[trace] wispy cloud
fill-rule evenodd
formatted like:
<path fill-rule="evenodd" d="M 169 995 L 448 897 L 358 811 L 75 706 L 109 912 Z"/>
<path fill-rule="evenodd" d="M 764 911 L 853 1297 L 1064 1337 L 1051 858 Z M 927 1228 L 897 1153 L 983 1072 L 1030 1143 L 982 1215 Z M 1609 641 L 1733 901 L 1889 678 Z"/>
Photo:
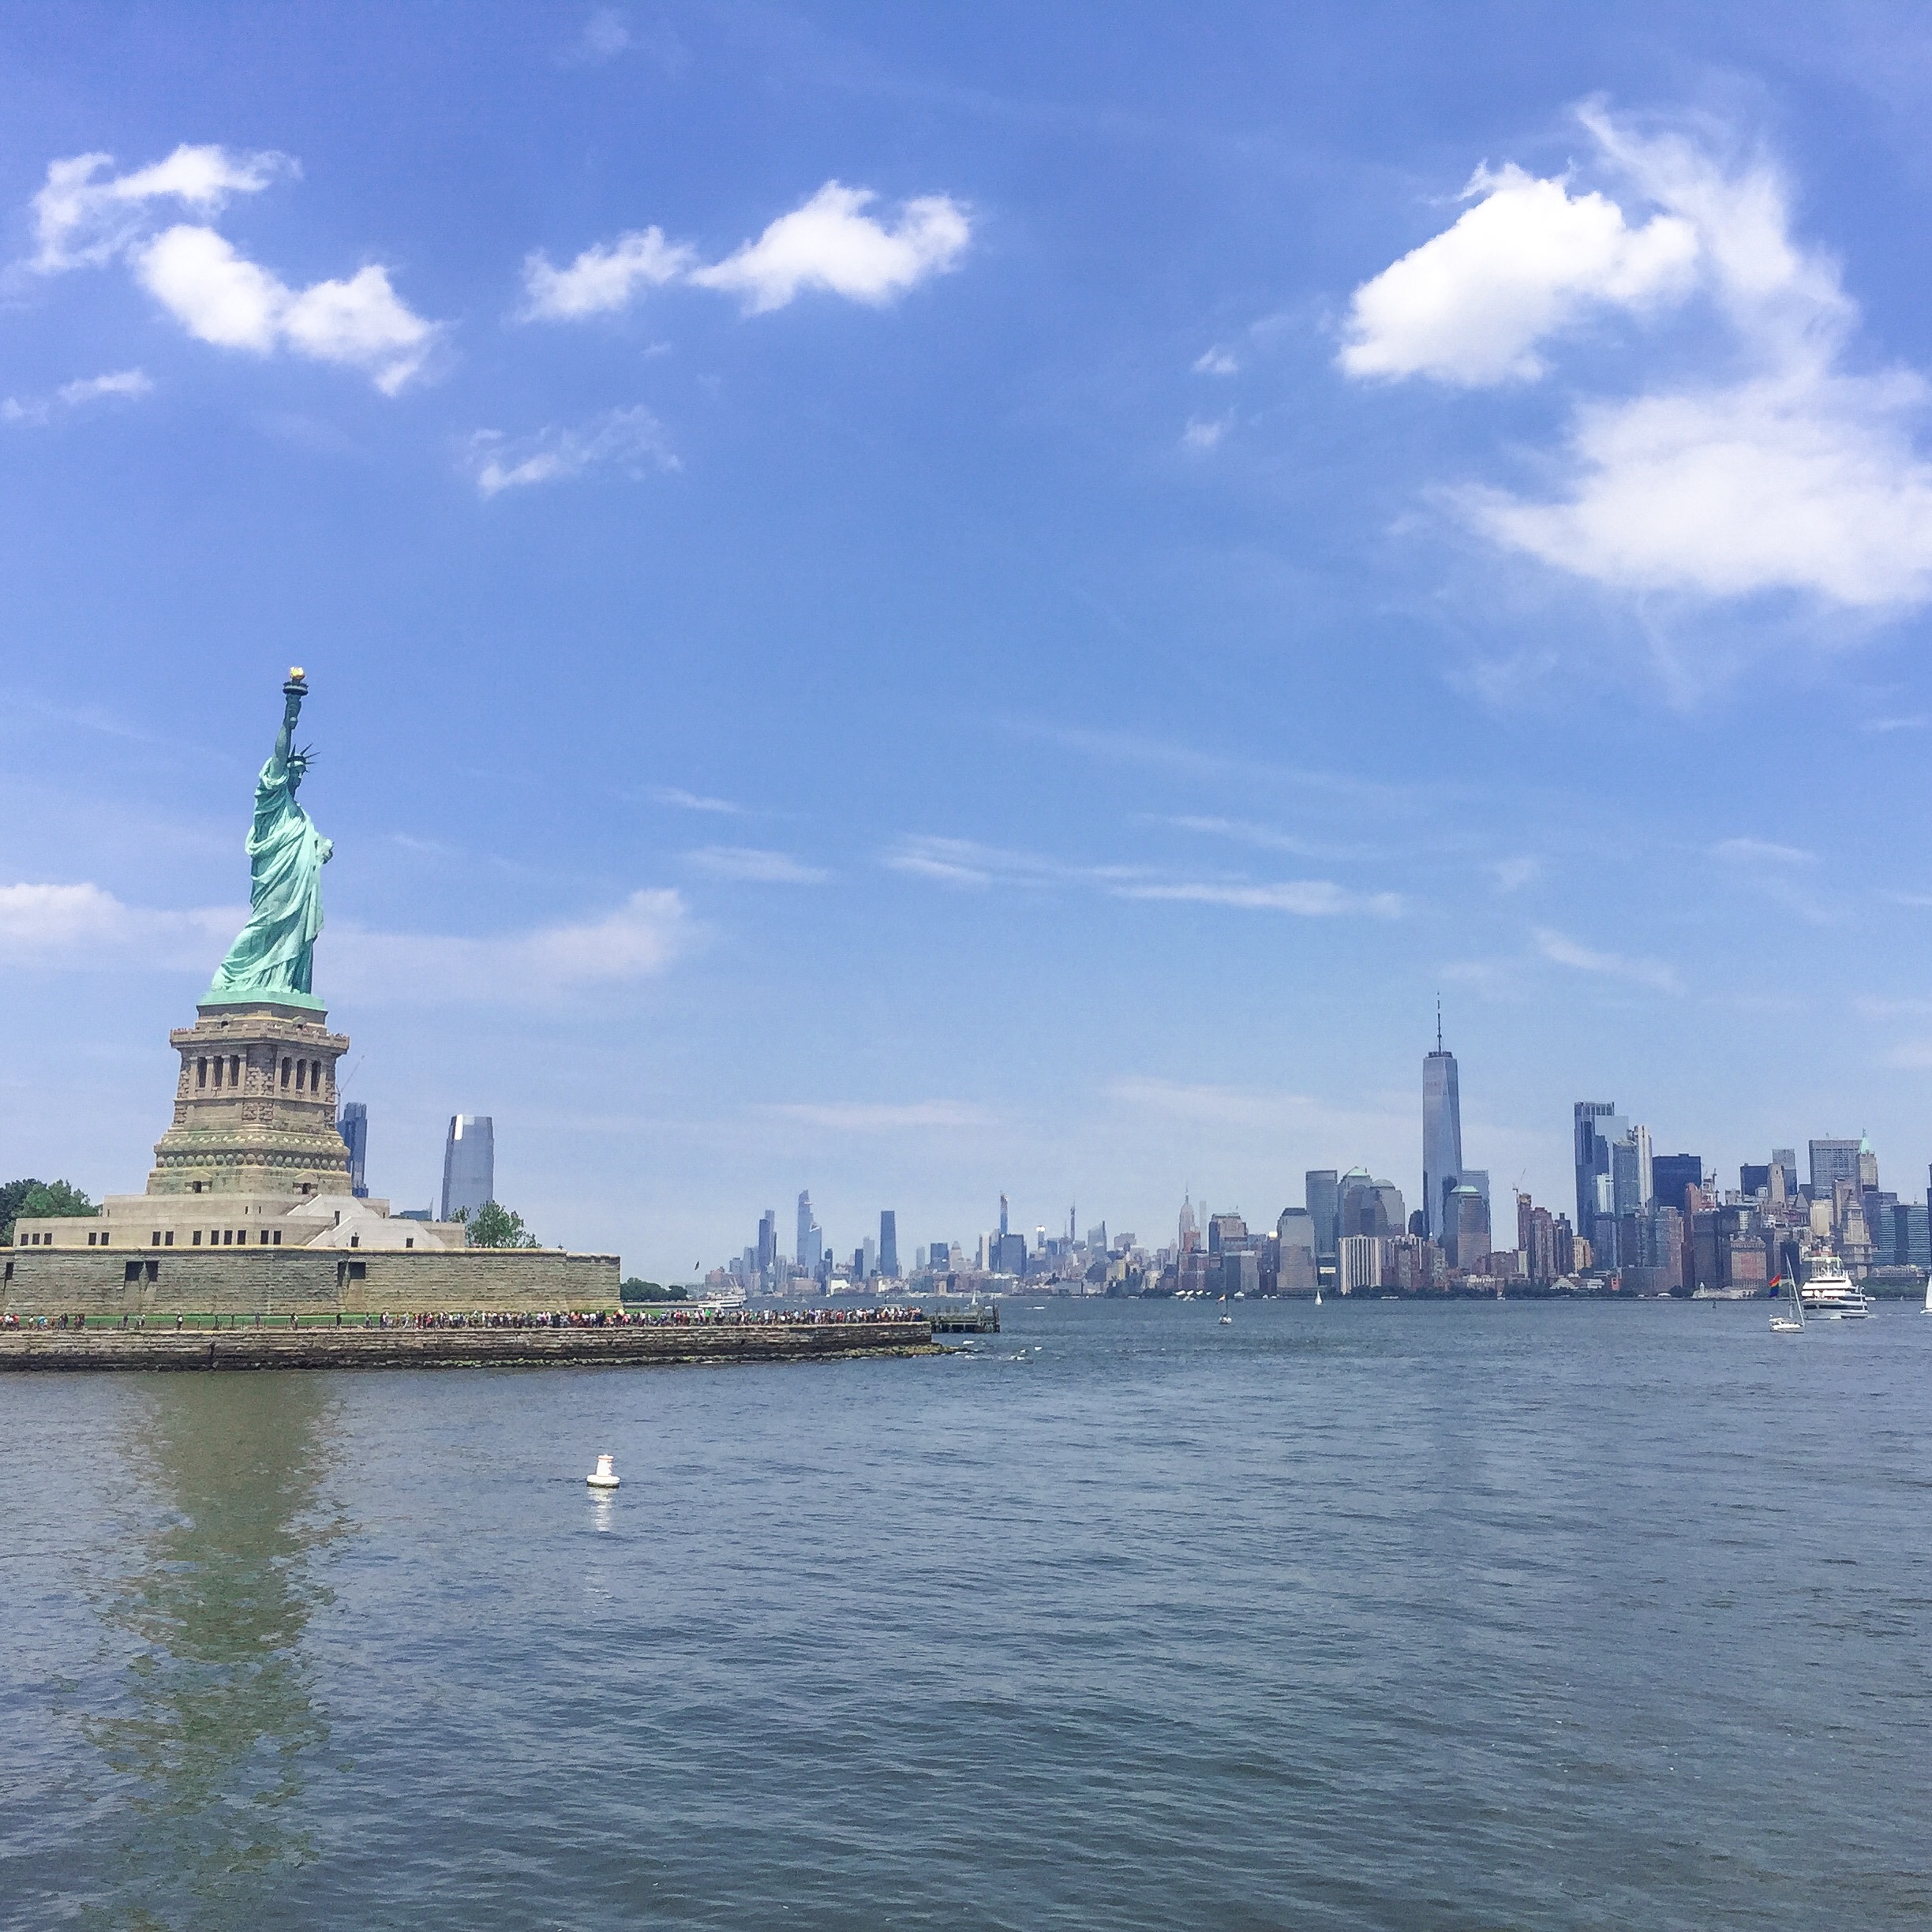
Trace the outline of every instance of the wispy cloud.
<path fill-rule="evenodd" d="M 1241 365 L 1233 351 L 1224 346 L 1216 346 L 1203 353 L 1191 366 L 1194 373 L 1219 377 L 1230 376 L 1238 373 Z"/>
<path fill-rule="evenodd" d="M 1818 863 L 1818 855 L 1810 851 L 1769 841 L 1742 837 L 1720 840 L 1712 848 L 1713 856 L 1720 862 L 1755 866 L 1811 866 Z"/>
<path fill-rule="evenodd" d="M 758 1110 L 766 1116 L 828 1133 L 878 1135 L 909 1130 L 978 1130 L 1000 1126 L 1001 1117 L 987 1108 L 968 1103 L 942 1099 L 908 1103 L 841 1102 L 774 1103 Z"/>
<path fill-rule="evenodd" d="M 68 409 L 82 407 L 91 402 L 108 399 L 133 399 L 151 393 L 155 385 L 143 369 L 137 368 L 69 381 L 58 388 L 53 398 L 6 399 L 0 405 L 0 419 L 43 425 L 51 420 L 56 404 Z"/>
<path fill-rule="evenodd" d="M 1915 731 L 1923 729 L 1932 724 L 1932 717 L 1923 713 L 1867 720 L 1860 724 L 1859 729 L 1868 733 L 1880 734 L 1903 731 Z"/>
<path fill-rule="evenodd" d="M 650 469 L 668 472 L 681 467 L 657 417 L 646 407 L 614 410 L 578 427 L 549 427 L 531 436 L 513 440 L 496 431 L 478 432 L 470 440 L 465 462 L 480 494 L 488 499 L 509 489 L 570 479 L 595 468 L 612 465 L 635 480 Z"/>
<path fill-rule="evenodd" d="M 721 260 L 704 265 L 691 244 L 668 242 L 657 226 L 627 232 L 611 242 L 592 245 L 560 270 L 540 249 L 525 262 L 526 320 L 560 322 L 621 312 L 645 289 L 677 283 L 738 295 L 747 314 L 762 314 L 787 306 L 803 292 L 822 291 L 874 307 L 889 303 L 926 280 L 956 268 L 972 237 L 972 219 L 965 206 L 945 194 L 912 198 L 886 220 L 869 212 L 880 199 L 874 192 L 833 181 Z"/>
<path fill-rule="evenodd" d="M 740 847 L 710 846 L 686 854 L 686 861 L 695 869 L 712 877 L 758 883 L 815 885 L 826 882 L 831 875 L 826 870 L 807 864 L 783 852 Z"/>
<path fill-rule="evenodd" d="M 1541 873 L 1541 862 L 1533 856 L 1521 856 L 1493 862 L 1488 867 L 1496 892 L 1505 895 L 1518 891 L 1534 882 Z"/>
<path fill-rule="evenodd" d="M 1662 962 L 1589 949 L 1555 930 L 1541 927 L 1533 934 L 1536 948 L 1544 959 L 1570 969 L 1625 981 L 1672 995 L 1680 995 L 1684 989 L 1676 972 Z"/>
<path fill-rule="evenodd" d="M 930 836 L 905 837 L 882 860 L 889 869 L 962 889 L 982 889 L 997 882 L 1023 888 L 1084 887 L 1122 900 L 1199 903 L 1245 910 L 1282 912 L 1310 917 L 1361 913 L 1380 917 L 1398 917 L 1404 908 L 1394 893 L 1352 892 L 1328 881 L 1256 882 L 1237 878 L 1175 877 L 1143 865 L 1076 865 L 1032 853 L 987 846 L 972 841 Z"/>
<path fill-rule="evenodd" d="M 1234 418 L 1230 413 L 1211 419 L 1197 417 L 1189 418 L 1180 438 L 1183 448 L 1193 453 L 1204 453 L 1211 451 L 1219 444 L 1232 426 Z"/>
<path fill-rule="evenodd" d="M 695 794 L 678 787 L 663 786 L 651 788 L 649 795 L 658 803 L 690 811 L 721 814 L 742 815 L 744 807 L 728 799 Z"/>

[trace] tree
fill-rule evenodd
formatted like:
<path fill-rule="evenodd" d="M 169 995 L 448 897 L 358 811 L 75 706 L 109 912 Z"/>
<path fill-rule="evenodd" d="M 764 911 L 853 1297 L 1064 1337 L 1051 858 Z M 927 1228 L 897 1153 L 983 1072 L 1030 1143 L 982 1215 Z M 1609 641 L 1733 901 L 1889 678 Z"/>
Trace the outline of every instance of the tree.
<path fill-rule="evenodd" d="M 503 1249 L 534 1249 L 541 1245 L 535 1237 L 526 1230 L 520 1215 L 492 1200 L 472 1212 L 460 1210 L 455 1218 L 465 1225 L 466 1245 L 475 1248 Z"/>
<path fill-rule="evenodd" d="M 633 1278 L 623 1280 L 620 1288 L 620 1301 L 629 1304 L 674 1302 L 688 1299 L 690 1290 L 681 1286 L 665 1286 Z"/>
<path fill-rule="evenodd" d="M 16 1218 L 63 1218 L 95 1215 L 99 1211 L 87 1195 L 63 1180 L 47 1183 L 29 1178 L 0 1185 L 0 1245 L 10 1244 Z"/>

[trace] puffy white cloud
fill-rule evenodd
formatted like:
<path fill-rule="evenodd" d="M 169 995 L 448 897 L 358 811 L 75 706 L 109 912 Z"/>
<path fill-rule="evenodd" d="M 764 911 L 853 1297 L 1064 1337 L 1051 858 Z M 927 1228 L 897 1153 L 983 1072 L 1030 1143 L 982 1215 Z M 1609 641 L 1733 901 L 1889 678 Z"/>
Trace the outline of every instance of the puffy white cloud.
<path fill-rule="evenodd" d="M 619 311 L 628 305 L 641 287 L 665 286 L 684 275 L 695 260 L 695 251 L 687 245 L 667 243 L 661 229 L 655 227 L 620 235 L 615 242 L 586 248 L 566 268 L 556 268 L 541 250 L 526 256 L 524 269 L 527 320 L 571 320 Z"/>
<path fill-rule="evenodd" d="M 245 908 L 210 908 L 179 912 L 130 907 L 95 883 L 24 883 L 0 886 L 0 964 L 75 969 L 141 967 L 172 970 L 219 956 L 247 916 Z"/>
<path fill-rule="evenodd" d="M 1548 961 L 1574 970 L 1624 980 L 1672 995 L 1682 994 L 1683 987 L 1675 971 L 1662 962 L 1587 949 L 1554 930 L 1538 929 L 1533 935 L 1537 952 Z"/>
<path fill-rule="evenodd" d="M 1597 192 L 1571 196 L 1563 181 L 1534 179 L 1512 165 L 1493 174 L 1480 169 L 1465 195 L 1479 197 L 1450 229 L 1419 246 L 1354 292 L 1340 365 L 1357 377 L 1424 375 L 1470 387 L 1541 376 L 1546 369 L 1535 347 L 1546 336 L 1574 323 L 1593 308 L 1641 308 L 1687 289 L 1699 248 L 1696 228 L 1678 215 L 1658 215 L 1639 228 L 1629 226 L 1620 208 Z"/>
<path fill-rule="evenodd" d="M 848 188 L 835 180 L 828 182 L 801 207 L 771 223 L 755 242 L 747 242 L 723 261 L 691 274 L 695 284 L 742 294 L 748 313 L 764 313 L 785 306 L 803 290 L 822 289 L 874 305 L 889 301 L 928 277 L 955 268 L 970 238 L 971 224 L 966 208 L 945 195 L 917 197 L 904 204 L 897 225 L 887 227 L 863 212 L 878 198 L 871 190 Z"/>
<path fill-rule="evenodd" d="M 1649 219 L 1642 222 L 1598 192 L 1574 196 L 1564 182 L 1533 180 L 1514 168 L 1478 178 L 1485 197 L 1448 230 L 1358 290 L 1342 365 L 1356 375 L 1419 374 L 1469 384 L 1545 372 L 1542 346 L 1594 305 L 1648 310 L 1696 294 L 1721 327 L 1707 338 L 1708 375 L 1653 386 L 1637 365 L 1630 394 L 1580 399 L 1563 447 L 1551 456 L 1554 485 L 1534 496 L 1473 486 L 1450 496 L 1473 527 L 1499 545 L 1571 575 L 1619 590 L 1728 600 L 1778 590 L 1856 610 L 1899 609 L 1932 599 L 1932 469 L 1915 439 L 1931 390 L 1915 373 L 1848 373 L 1841 355 L 1858 317 L 1833 258 L 1793 238 L 1785 183 L 1761 153 L 1737 159 L 1720 130 L 1643 132 L 1590 104 L 1580 112 L 1602 170 Z"/>
<path fill-rule="evenodd" d="M 1184 430 L 1181 440 L 1183 448 L 1193 452 L 1203 453 L 1213 450 L 1221 442 L 1233 424 L 1231 414 L 1211 419 L 1190 418 Z"/>
<path fill-rule="evenodd" d="M 176 200 L 205 215 L 215 213 L 234 194 L 258 193 L 278 178 L 300 172 L 292 159 L 273 152 L 237 153 L 218 145 L 181 145 L 161 162 L 124 175 L 99 178 L 113 157 L 96 152 L 53 161 L 32 205 L 38 250 L 31 265 L 46 273 L 104 263 L 123 250 L 146 227 L 148 203 L 159 200 Z"/>
<path fill-rule="evenodd" d="M 1623 590 L 1736 597 L 1775 589 L 1810 593 L 1847 607 L 1870 608 L 1921 603 L 1932 590 L 1932 468 L 1914 450 L 1908 426 L 1923 406 L 1924 388 L 1913 377 L 1853 378 L 1803 371 L 1738 385 L 1581 406 L 1568 447 L 1572 479 L 1564 495 L 1538 501 L 1488 489 L 1466 489 L 1458 499 L 1473 525 L 1501 544 L 1566 571 Z"/>
<path fill-rule="evenodd" d="M 193 336 L 212 345 L 266 355 L 282 347 L 307 358 L 364 369 L 385 394 L 393 395 L 419 371 L 440 331 L 402 302 L 382 265 L 367 264 L 352 276 L 292 290 L 270 271 L 242 256 L 219 232 L 202 223 L 178 223 L 152 234 L 151 204 L 175 200 L 206 215 L 218 212 L 232 194 L 258 192 L 278 178 L 300 172 L 293 161 L 276 153 L 235 154 L 218 146 L 182 147 L 160 163 L 126 175 L 99 178 L 111 158 L 93 154 L 53 163 L 34 206 L 39 249 L 32 265 L 47 273 L 124 257 L 142 286 Z"/>
<path fill-rule="evenodd" d="M 169 229 L 140 249 L 134 259 L 137 279 L 193 336 L 212 344 L 267 355 L 281 346 L 313 360 L 348 365 L 366 370 L 382 391 L 393 395 L 420 368 L 437 332 L 434 325 L 414 314 L 396 297 L 384 268 L 369 264 L 350 279 L 324 281 L 294 292 L 267 270 L 240 256 L 227 239 L 212 229 L 182 223 Z"/>
<path fill-rule="evenodd" d="M 864 212 L 878 198 L 874 192 L 832 182 L 721 261 L 702 266 L 691 245 L 669 242 L 657 227 L 625 233 L 614 242 L 589 247 L 560 270 L 541 250 L 526 257 L 526 320 L 567 320 L 622 310 L 643 290 L 680 282 L 739 295 L 748 314 L 784 308 L 803 292 L 817 288 L 873 305 L 886 304 L 926 279 L 955 268 L 971 237 L 971 219 L 965 208 L 945 195 L 908 200 L 889 224 Z"/>
<path fill-rule="evenodd" d="M 659 422 L 649 410 L 639 406 L 612 411 L 575 428 L 549 428 L 526 438 L 511 440 L 495 431 L 478 432 L 470 440 L 467 461 L 479 492 L 487 499 L 509 489 L 567 479 L 605 464 L 616 464 L 635 478 L 649 466 L 667 472 L 680 467 Z"/>
<path fill-rule="evenodd" d="M 809 865 L 783 852 L 732 846 L 710 846 L 687 853 L 686 860 L 695 869 L 713 877 L 758 883 L 821 884 L 831 876 L 826 870 Z"/>

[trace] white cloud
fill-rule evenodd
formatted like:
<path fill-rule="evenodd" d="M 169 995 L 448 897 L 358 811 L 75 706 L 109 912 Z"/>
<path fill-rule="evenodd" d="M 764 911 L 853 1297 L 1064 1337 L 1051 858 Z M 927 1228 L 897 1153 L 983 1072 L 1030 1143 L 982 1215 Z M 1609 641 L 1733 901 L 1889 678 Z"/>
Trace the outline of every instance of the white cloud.
<path fill-rule="evenodd" d="M 1541 862 L 1533 856 L 1523 856 L 1492 863 L 1489 869 L 1497 891 L 1505 894 L 1519 890 L 1533 882 L 1541 874 Z"/>
<path fill-rule="evenodd" d="M 1185 428 L 1181 440 L 1183 447 L 1191 451 L 1204 453 L 1215 448 L 1222 440 L 1232 425 L 1233 418 L 1230 414 L 1212 419 L 1191 418 Z"/>
<path fill-rule="evenodd" d="M 0 964 L 76 969 L 139 967 L 170 969 L 217 960 L 247 917 L 245 908 L 210 908 L 178 912 L 130 907 L 97 885 L 21 883 L 0 887 Z"/>
<path fill-rule="evenodd" d="M 863 212 L 878 197 L 871 190 L 849 188 L 834 180 L 828 182 L 801 207 L 771 223 L 755 242 L 746 243 L 723 261 L 691 274 L 695 284 L 743 295 L 748 313 L 765 313 L 784 306 L 803 290 L 821 289 L 874 305 L 887 302 L 929 277 L 954 268 L 970 238 L 971 223 L 966 208 L 946 195 L 919 197 L 903 204 L 897 224 L 887 227 Z"/>
<path fill-rule="evenodd" d="M 107 398 L 133 399 L 151 393 L 155 384 L 140 368 L 69 381 L 56 389 L 54 399 L 8 397 L 0 402 L 0 420 L 44 425 L 51 419 L 54 402 L 70 409 Z"/>
<path fill-rule="evenodd" d="M 507 1001 L 631 982 L 661 974 L 696 942 L 699 934 L 680 892 L 661 889 L 638 891 L 604 917 L 492 938 L 389 934 L 331 923 L 323 942 L 328 979 L 365 1002 Z M 208 974 L 248 917 L 246 907 L 217 907 L 174 912 L 130 907 L 95 884 L 0 886 L 0 964 L 77 969 L 159 969 Z"/>
<path fill-rule="evenodd" d="M 621 311 L 644 289 L 681 283 L 739 295 L 747 313 L 765 313 L 786 306 L 802 292 L 821 289 L 868 305 L 883 305 L 928 278 L 955 268 L 970 238 L 972 223 L 966 208 L 945 194 L 917 197 L 902 204 L 895 222 L 884 222 L 864 212 L 878 198 L 874 192 L 832 182 L 721 261 L 702 266 L 690 244 L 668 242 L 657 227 L 627 232 L 612 242 L 593 245 L 560 270 L 540 250 L 525 260 L 526 320 L 568 320 Z"/>
<path fill-rule="evenodd" d="M 1545 492 L 1526 496 L 1483 487 L 1454 492 L 1451 500 L 1481 534 L 1551 567 L 1620 591 L 1724 600 L 1783 591 L 1851 609 L 1887 612 L 1932 598 L 1932 472 L 1915 440 L 1932 389 L 1913 371 L 1848 373 L 1840 359 L 1858 316 L 1832 257 L 1792 237 L 1785 182 L 1761 153 L 1735 159 L 1724 131 L 1643 132 L 1590 104 L 1578 116 L 1594 144 L 1596 164 L 1635 212 L 1596 192 L 1573 195 L 1565 181 L 1536 181 L 1515 168 L 1477 177 L 1481 200 L 1451 227 L 1357 291 L 1342 367 L 1356 375 L 1426 375 L 1467 385 L 1546 373 L 1552 339 L 1593 310 L 1619 307 L 1644 317 L 1697 297 L 1713 323 L 1697 340 L 1709 373 L 1652 385 L 1639 363 L 1623 396 L 1580 399 Z"/>
<path fill-rule="evenodd" d="M 851 1102 L 771 1104 L 758 1110 L 769 1117 L 798 1123 L 824 1132 L 878 1134 L 912 1129 L 972 1129 L 999 1126 L 1000 1117 L 980 1106 L 961 1102 L 938 1099 L 907 1103 Z"/>
<path fill-rule="evenodd" d="M 741 815 L 744 808 L 732 801 L 696 794 L 677 787 L 653 787 L 649 794 L 656 802 L 686 810 L 723 814 Z"/>
<path fill-rule="evenodd" d="M 1310 917 L 1359 913 L 1392 918 L 1402 913 L 1402 900 L 1395 893 L 1353 892 L 1327 881 L 1255 882 L 1239 879 L 1173 878 L 1147 866 L 1077 866 L 1032 854 L 985 846 L 972 841 L 923 836 L 906 838 L 884 857 L 888 868 L 956 887 L 984 889 L 995 883 L 1037 889 L 1060 886 L 1087 887 L 1121 899 L 1215 904 L 1237 909 L 1284 912 Z"/>
<path fill-rule="evenodd" d="M 1189 882 L 1116 886 L 1113 895 L 1126 899 L 1201 903 L 1240 909 L 1284 912 L 1309 917 L 1362 914 L 1385 918 L 1401 917 L 1404 908 L 1399 895 L 1387 893 L 1365 893 L 1350 891 L 1325 880 L 1259 884 L 1215 882 Z"/>
<path fill-rule="evenodd" d="M 1219 376 L 1230 376 L 1238 373 L 1241 365 L 1233 352 L 1224 347 L 1216 346 L 1204 352 L 1191 367 L 1194 373 Z"/>
<path fill-rule="evenodd" d="M 614 7 L 601 6 L 594 9 L 586 22 L 578 44 L 578 58 L 586 62 L 600 62 L 612 59 L 633 46 L 633 37 L 623 16 Z"/>
<path fill-rule="evenodd" d="M 1340 366 L 1356 377 L 1425 376 L 1469 387 L 1541 377 L 1547 367 L 1535 350 L 1541 340 L 1598 308 L 1640 309 L 1687 289 L 1699 248 L 1696 229 L 1679 215 L 1661 215 L 1634 229 L 1616 204 L 1596 192 L 1572 197 L 1561 180 L 1537 180 L 1511 165 L 1494 173 L 1480 168 L 1464 193 L 1475 202 L 1450 229 L 1419 246 L 1354 292 Z"/>
<path fill-rule="evenodd" d="M 348 280 L 324 281 L 297 293 L 271 273 L 239 255 L 227 239 L 209 228 L 183 224 L 171 227 L 139 250 L 133 259 L 137 279 L 193 336 L 210 343 L 266 355 L 283 346 L 312 359 L 355 366 L 368 372 L 383 393 L 394 395 L 420 369 L 437 331 L 397 298 L 383 268 L 369 264 Z"/>
<path fill-rule="evenodd" d="M 751 848 L 713 846 L 698 849 L 686 855 L 687 862 L 696 869 L 713 877 L 759 883 L 823 884 L 831 876 L 826 870 L 806 864 L 784 852 Z"/>
<path fill-rule="evenodd" d="M 496 431 L 479 432 L 470 439 L 466 462 L 480 493 L 487 499 L 510 489 L 567 479 L 605 464 L 617 465 L 635 479 L 649 467 L 673 472 L 680 466 L 658 421 L 649 410 L 640 406 L 610 411 L 586 425 L 573 428 L 549 428 L 530 436 L 511 440 Z"/>
<path fill-rule="evenodd" d="M 112 166 L 112 156 L 97 152 L 53 161 L 32 205 L 38 249 L 31 266 L 44 274 L 103 264 L 117 255 L 144 230 L 148 203 L 159 200 L 178 200 L 205 215 L 219 212 L 233 194 L 259 193 L 278 178 L 299 174 L 298 163 L 275 152 L 234 153 L 219 145 L 182 145 L 161 162 L 125 175 L 101 179 L 102 170 Z"/>
<path fill-rule="evenodd" d="M 667 243 L 661 230 L 653 227 L 622 234 L 613 242 L 585 249 L 566 268 L 556 269 L 541 250 L 530 254 L 525 261 L 524 281 L 528 302 L 523 315 L 528 320 L 560 320 L 619 311 L 628 305 L 641 287 L 664 286 L 683 277 L 695 259 L 695 252 L 687 245 Z"/>
<path fill-rule="evenodd" d="M 661 889 L 638 891 L 605 916 L 496 938 L 387 934 L 352 928 L 332 934 L 328 967 L 331 980 L 366 1003 L 517 1002 L 631 983 L 662 974 L 696 942 L 698 933 L 679 891 Z"/>
<path fill-rule="evenodd" d="M 277 153 L 234 154 L 218 146 L 182 147 L 162 162 L 128 175 L 99 179 L 111 158 L 94 154 L 54 162 L 34 207 L 39 249 L 32 266 L 46 274 L 124 257 L 139 282 L 192 336 L 211 344 L 266 356 L 281 347 L 309 359 L 363 369 L 384 394 L 394 395 L 419 371 L 440 331 L 402 302 L 381 265 L 368 264 L 348 279 L 324 280 L 299 290 L 289 288 L 273 272 L 242 256 L 224 237 L 203 223 L 179 223 L 152 234 L 152 203 L 178 200 L 204 215 L 217 213 L 232 194 L 259 192 L 276 178 L 299 173 L 295 163 Z"/>
<path fill-rule="evenodd" d="M 1538 928 L 1534 936 L 1537 949 L 1544 959 L 1571 969 L 1624 980 L 1674 995 L 1683 993 L 1682 985 L 1674 970 L 1661 962 L 1587 949 L 1555 930 Z"/>
<path fill-rule="evenodd" d="M 1712 848 L 1713 856 L 1721 862 L 1754 866 L 1816 865 L 1819 855 L 1808 850 L 1754 838 L 1739 837 L 1719 841 Z"/>

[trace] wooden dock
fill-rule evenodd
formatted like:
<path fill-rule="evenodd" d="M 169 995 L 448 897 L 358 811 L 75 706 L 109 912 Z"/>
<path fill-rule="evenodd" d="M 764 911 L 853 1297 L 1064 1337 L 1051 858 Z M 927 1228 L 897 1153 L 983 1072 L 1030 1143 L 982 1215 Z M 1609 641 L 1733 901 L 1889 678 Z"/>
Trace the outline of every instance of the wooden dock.
<path fill-rule="evenodd" d="M 975 1303 L 962 1308 L 935 1309 L 930 1320 L 934 1333 L 999 1333 L 1001 1326 L 998 1302 L 990 1301 L 984 1303 Z"/>

